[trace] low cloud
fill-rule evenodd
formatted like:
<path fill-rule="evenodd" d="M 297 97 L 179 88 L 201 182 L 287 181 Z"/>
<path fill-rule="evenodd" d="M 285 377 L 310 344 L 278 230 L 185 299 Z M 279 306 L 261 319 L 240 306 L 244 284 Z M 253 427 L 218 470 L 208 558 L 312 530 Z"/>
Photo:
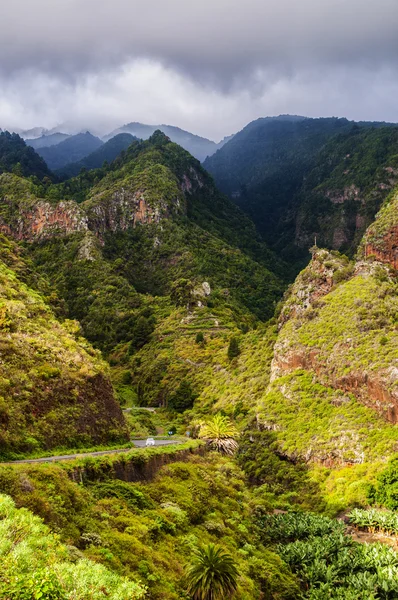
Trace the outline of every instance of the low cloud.
<path fill-rule="evenodd" d="M 110 3 L 87 0 L 15 0 L 0 7 L 2 34 L 0 41 L 0 127 L 63 126 L 78 130 L 86 127 L 102 133 L 131 120 L 153 123 L 172 123 L 215 139 L 237 130 L 256 117 L 287 112 L 312 116 L 336 115 L 357 119 L 398 120 L 394 99 L 397 91 L 398 5 L 395 0 L 300 0 L 213 0 L 191 3 L 181 0 L 114 0 Z"/>

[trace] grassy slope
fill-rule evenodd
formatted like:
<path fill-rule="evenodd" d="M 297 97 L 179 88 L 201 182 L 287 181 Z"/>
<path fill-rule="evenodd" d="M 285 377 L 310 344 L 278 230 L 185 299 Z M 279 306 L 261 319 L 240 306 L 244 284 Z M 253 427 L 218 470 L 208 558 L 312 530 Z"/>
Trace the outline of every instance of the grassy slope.
<path fill-rule="evenodd" d="M 41 295 L 26 286 L 6 264 L 0 260 L 0 317 L 2 366 L 0 379 L 1 425 L 1 451 L 3 455 L 11 451 L 20 452 L 52 447 L 68 443 L 80 445 L 86 443 L 122 439 L 124 435 L 122 418 L 114 399 L 105 365 L 100 356 L 80 334 L 79 325 L 74 322 L 59 323 Z M 1 256 L 28 276 L 28 266 L 22 267 L 23 262 L 14 246 L 5 240 L 1 247 Z"/>
<path fill-rule="evenodd" d="M 396 329 L 396 320 L 398 312 L 398 305 L 395 280 L 389 278 L 387 272 L 379 266 L 379 271 L 370 270 L 341 283 L 319 302 L 314 311 L 312 307 L 305 311 L 300 319 L 293 319 L 287 322 L 282 331 L 278 343 L 285 352 L 302 348 L 306 350 L 315 350 L 317 354 L 317 361 L 336 378 L 361 371 L 377 371 L 396 365 L 398 361 L 398 333 Z"/>
<path fill-rule="evenodd" d="M 361 245 L 361 251 L 364 244 L 369 244 L 377 250 L 385 250 L 385 237 L 388 233 L 396 228 L 398 224 L 397 210 L 398 206 L 398 195 L 397 191 L 393 191 L 389 196 L 376 216 L 376 219 L 368 229 Z"/>
<path fill-rule="evenodd" d="M 395 426 L 387 423 L 372 409 L 361 405 L 355 397 L 340 390 L 324 386 L 318 382 L 311 371 L 299 370 L 277 379 L 271 386 L 268 392 L 261 400 L 258 410 L 260 419 L 275 428 L 283 450 L 287 455 L 304 457 L 308 460 L 324 461 L 326 465 L 352 464 L 377 460 L 391 455 L 398 448 L 398 431 Z"/>

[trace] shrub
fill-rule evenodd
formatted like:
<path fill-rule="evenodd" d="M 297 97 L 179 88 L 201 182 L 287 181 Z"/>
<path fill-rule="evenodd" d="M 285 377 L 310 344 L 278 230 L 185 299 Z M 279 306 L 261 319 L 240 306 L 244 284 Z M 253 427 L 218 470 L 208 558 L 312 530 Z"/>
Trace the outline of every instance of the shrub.
<path fill-rule="evenodd" d="M 236 337 L 232 337 L 229 344 L 228 351 L 228 356 L 229 360 L 231 360 L 236 357 L 240 355 L 240 350 L 238 341 Z"/>
<path fill-rule="evenodd" d="M 205 340 L 203 332 L 198 332 L 195 340 L 197 344 L 203 344 Z"/>
<path fill-rule="evenodd" d="M 168 402 L 168 408 L 178 412 L 182 412 L 193 407 L 194 402 L 197 397 L 197 395 L 193 390 L 189 381 L 183 380 L 180 384 L 176 391 L 173 395 L 169 397 Z"/>

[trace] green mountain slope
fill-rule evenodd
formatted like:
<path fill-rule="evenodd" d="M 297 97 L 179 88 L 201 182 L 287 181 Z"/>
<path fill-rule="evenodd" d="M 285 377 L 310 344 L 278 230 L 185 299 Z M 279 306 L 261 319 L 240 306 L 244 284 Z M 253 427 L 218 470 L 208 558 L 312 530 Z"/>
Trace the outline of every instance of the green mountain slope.
<path fill-rule="evenodd" d="M 282 280 L 273 271 L 283 274 L 284 268 L 259 238 L 252 223 L 215 188 L 212 180 L 195 159 L 159 132 L 148 141 L 132 143 L 124 155 L 105 168 L 80 175 L 77 179 L 47 188 L 36 187 L 20 178 L 8 176 L 0 179 L 0 189 L 3 197 L 1 221 L 3 230 L 9 235 L 29 243 L 28 250 L 36 270 L 48 277 L 65 303 L 68 316 L 79 320 L 86 336 L 93 344 L 111 356 L 117 384 L 123 379 L 123 372 L 133 368 L 131 361 L 143 360 L 143 369 L 136 369 L 131 380 L 131 394 L 139 396 L 141 403 L 165 403 L 179 386 L 181 377 L 196 369 L 187 360 L 185 369 L 175 368 L 181 361 L 177 345 L 188 336 L 194 341 L 197 331 L 189 322 L 191 318 L 200 322 L 199 328 L 216 340 L 225 357 L 231 335 L 244 331 L 271 317 L 284 288 Z M 159 340 L 170 326 L 175 327 L 177 346 L 168 350 L 167 360 L 151 359 L 159 350 Z M 84 200 L 78 204 L 72 200 L 57 200 L 58 195 L 73 197 L 76 189 Z M 147 345 L 144 356 L 135 360 L 133 356 Z M 197 383 L 198 393 L 206 382 L 199 377 Z M 147 374 L 159 370 L 152 379 Z"/>
<path fill-rule="evenodd" d="M 219 151 L 205 162 L 205 166 L 214 176 L 217 183 L 224 192 L 228 193 L 241 208 L 251 216 L 271 247 L 290 260 L 305 259 L 307 249 L 313 244 L 315 236 L 321 245 L 353 254 L 369 224 L 391 188 L 396 184 L 395 165 L 398 127 L 381 123 L 365 123 L 355 124 L 344 119 L 309 119 L 285 117 L 261 119 L 248 125 Z"/>
<path fill-rule="evenodd" d="M 0 455 L 4 457 L 12 452 L 17 453 L 63 446 L 77 446 L 125 439 L 124 423 L 120 409 L 115 400 L 106 367 L 99 354 L 81 337 L 78 323 L 70 321 L 60 324 L 49 307 L 40 295 L 22 283 L 10 266 L 14 266 L 24 276 L 30 269 L 19 256 L 17 247 L 1 236 L 0 243 L 0 328 L 1 332 L 0 411 Z"/>
<path fill-rule="evenodd" d="M 41 180 L 45 177 L 51 177 L 51 174 L 45 162 L 33 149 L 26 145 L 23 139 L 16 134 L 11 134 L 7 132 L 0 132 L 0 174 L 14 171 L 19 175 L 27 177 L 34 176 Z"/>
<path fill-rule="evenodd" d="M 280 329 L 275 346 L 271 372 L 271 385 L 266 396 L 260 401 L 260 413 L 265 422 L 275 427 L 285 449 L 316 460 L 328 461 L 332 464 L 357 463 L 390 455 L 396 450 L 398 432 L 394 425 L 397 421 L 398 394 L 398 341 L 396 333 L 396 278 L 387 267 L 373 261 L 350 263 L 345 257 L 314 248 L 312 261 L 297 279 L 286 301 L 280 317 Z"/>
<path fill-rule="evenodd" d="M 379 545 L 361 546 L 343 534 L 345 524 L 300 512 L 309 509 L 335 515 L 351 506 L 364 506 L 375 498 L 375 478 L 398 448 L 397 228 L 397 193 L 391 194 L 366 232 L 354 262 L 338 252 L 313 247 L 311 260 L 289 289 L 274 316 L 291 271 L 263 242 L 251 221 L 219 191 L 197 160 L 158 131 L 148 141 L 134 142 L 111 163 L 55 185 L 9 173 L 0 174 L 0 229 L 7 237 L 0 238 L 0 440 L 2 456 L 60 445 L 84 445 L 125 439 L 124 423 L 110 384 L 111 377 L 120 402 L 169 409 L 141 412 L 142 430 L 153 436 L 158 424 L 194 434 L 212 414 L 227 415 L 238 428 L 239 454 L 233 458 L 206 451 L 200 442 L 100 458 L 87 457 L 70 464 L 1 466 L 0 487 L 20 506 L 29 507 L 58 533 L 69 548 L 46 547 L 48 532 L 26 512 L 19 513 L 6 497 L 0 522 L 7 537 L 6 569 L 1 568 L 0 587 L 37 578 L 62 586 L 70 599 L 71 559 L 75 560 L 76 591 L 92 584 L 89 593 L 118 598 L 142 596 L 141 582 L 148 587 L 148 598 L 174 600 L 186 596 L 185 561 L 191 561 L 197 548 L 209 543 L 220 544 L 231 556 L 239 572 L 237 600 L 323 598 L 325 589 L 330 597 L 364 599 L 369 590 L 395 589 L 395 554 Z M 293 214 L 282 223 L 294 223 L 294 236 L 280 241 L 282 247 L 316 236 L 336 246 L 333 234 L 339 226 L 351 231 L 345 243 L 353 252 L 361 233 L 395 182 L 395 128 L 356 128 L 336 120 L 311 122 L 298 117 L 267 121 L 265 127 L 287 132 L 283 145 L 268 149 L 274 161 L 289 154 L 281 169 L 295 180 L 295 201 L 288 204 L 288 182 L 280 195 Z M 26 542 L 19 554 L 7 545 L 15 539 L 9 516 L 18 523 L 24 518 Z M 35 534 L 43 536 L 44 554 L 19 562 L 37 542 Z M 390 502 L 394 502 L 394 466 L 385 476 Z M 99 563 L 94 587 L 90 559 Z M 110 363 L 109 375 L 99 351 Z M 343 132 L 327 140 L 340 125 Z M 274 552 L 287 559 L 288 568 Z M 349 228 L 355 214 L 355 232 Z"/>

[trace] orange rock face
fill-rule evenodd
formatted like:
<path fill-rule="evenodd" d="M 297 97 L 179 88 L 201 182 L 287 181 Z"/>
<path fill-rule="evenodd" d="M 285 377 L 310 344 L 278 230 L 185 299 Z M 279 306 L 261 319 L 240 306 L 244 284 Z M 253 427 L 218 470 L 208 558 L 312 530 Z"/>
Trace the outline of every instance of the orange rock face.
<path fill-rule="evenodd" d="M 368 257 L 373 255 L 378 261 L 388 264 L 395 269 L 398 269 L 398 226 L 397 226 L 390 229 L 379 244 L 377 248 L 371 243 L 365 244 L 365 256 Z"/>

